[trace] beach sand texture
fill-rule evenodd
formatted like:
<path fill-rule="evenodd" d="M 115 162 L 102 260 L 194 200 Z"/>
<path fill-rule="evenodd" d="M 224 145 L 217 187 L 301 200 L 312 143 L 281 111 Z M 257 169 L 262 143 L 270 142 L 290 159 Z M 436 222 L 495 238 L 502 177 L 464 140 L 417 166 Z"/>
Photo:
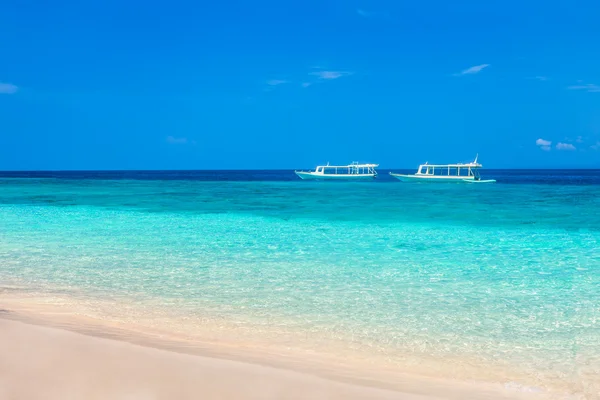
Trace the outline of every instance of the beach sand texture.
<path fill-rule="evenodd" d="M 1 319 L 0 327 L 0 399 L 11 400 L 30 400 L 103 399 L 126 400 L 189 399 L 397 399 L 414 400 L 432 398 L 423 396 L 397 393 L 390 391 L 335 382 L 300 373 L 232 361 L 187 355 L 134 345 L 129 343 L 87 336 L 67 331 Z"/>
<path fill-rule="evenodd" d="M 544 398 L 537 395 L 489 390 L 474 386 L 445 386 L 433 381 L 427 388 L 425 384 L 419 390 L 439 393 L 426 395 L 365 386 L 326 379 L 305 373 L 236 361 L 185 354 L 136 345 L 123 341 L 85 335 L 65 330 L 29 324 L 0 317 L 0 400 L 51 400 L 102 399 L 125 400 L 198 399 L 380 399 L 423 400 L 446 399 L 530 399 Z"/>

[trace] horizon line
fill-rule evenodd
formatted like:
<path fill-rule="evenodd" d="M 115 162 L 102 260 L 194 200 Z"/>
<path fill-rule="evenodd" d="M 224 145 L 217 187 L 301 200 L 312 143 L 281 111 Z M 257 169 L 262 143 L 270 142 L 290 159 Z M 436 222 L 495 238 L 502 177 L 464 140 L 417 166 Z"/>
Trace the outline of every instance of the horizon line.
<path fill-rule="evenodd" d="M 42 173 L 81 172 L 206 172 L 229 171 L 233 172 L 248 171 L 290 171 L 292 172 L 298 169 L 284 168 L 253 168 L 249 169 L 229 168 L 222 168 L 218 169 L 29 169 L 25 170 L 17 169 L 8 169 L 6 170 L 0 169 L 0 174 L 7 173 L 33 173 L 37 172 Z M 589 167 L 519 167 L 489 168 L 481 168 L 488 171 L 493 170 L 577 170 L 600 170 L 600 165 Z M 387 168 L 376 168 L 380 170 L 415 170 L 418 168 L 412 167 L 391 167 Z"/>

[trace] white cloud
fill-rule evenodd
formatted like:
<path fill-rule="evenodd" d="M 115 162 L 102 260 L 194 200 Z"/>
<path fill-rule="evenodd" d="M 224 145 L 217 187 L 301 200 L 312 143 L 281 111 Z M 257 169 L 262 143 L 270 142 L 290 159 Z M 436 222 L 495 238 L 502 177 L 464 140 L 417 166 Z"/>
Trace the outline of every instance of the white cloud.
<path fill-rule="evenodd" d="M 321 71 L 311 72 L 310 75 L 312 75 L 316 76 L 320 79 L 327 80 L 332 80 L 337 79 L 341 77 L 352 75 L 352 72 L 342 71 L 328 71 L 324 70 L 326 71 Z"/>
<path fill-rule="evenodd" d="M 269 80 L 265 83 L 270 86 L 277 86 L 283 84 L 289 83 L 290 82 L 286 80 L 272 79 L 273 80 Z"/>
<path fill-rule="evenodd" d="M 368 18 L 374 15 L 373 13 L 365 11 L 365 10 L 359 8 L 359 9 L 356 10 L 357 14 L 363 17 Z"/>
<path fill-rule="evenodd" d="M 184 137 L 181 137 L 167 136 L 166 141 L 170 144 L 186 144 L 188 143 L 188 139 Z"/>
<path fill-rule="evenodd" d="M 544 150 L 545 151 L 550 151 L 552 142 L 541 138 L 540 138 L 536 140 L 536 145 L 540 147 L 540 149 Z"/>
<path fill-rule="evenodd" d="M 490 66 L 490 64 L 483 64 L 479 65 L 473 66 L 464 70 L 459 73 L 455 74 L 457 76 L 467 75 L 476 74 L 480 72 L 484 69 Z"/>
<path fill-rule="evenodd" d="M 296 81 L 281 79 L 273 79 L 265 81 L 266 85 L 263 89 L 263 91 L 268 92 L 275 90 L 277 86 L 288 84 L 295 84 L 300 86 L 303 88 L 307 88 L 315 84 L 327 81 L 335 80 L 340 78 L 349 76 L 354 74 L 350 71 L 332 70 L 327 70 L 322 67 L 311 67 L 312 72 L 308 71 L 307 74 L 315 78 L 304 78 L 307 80 L 301 81 Z"/>
<path fill-rule="evenodd" d="M 545 140 L 540 138 L 536 140 L 536 145 L 541 146 L 549 146 L 553 143 L 551 141 Z"/>
<path fill-rule="evenodd" d="M 557 142 L 556 149 L 559 150 L 572 151 L 576 150 L 576 147 L 573 145 L 569 143 L 565 143 L 559 142 L 558 144 Z"/>
<path fill-rule="evenodd" d="M 583 143 L 584 141 L 582 136 L 578 136 L 576 139 L 576 142 L 579 143 Z"/>
<path fill-rule="evenodd" d="M 600 86 L 595 84 L 580 84 L 576 85 L 568 86 L 567 89 L 572 90 L 581 90 L 589 92 L 600 92 Z"/>
<path fill-rule="evenodd" d="M 597 143 L 595 144 L 591 146 L 590 145 L 591 149 L 596 150 L 600 150 L 600 141 L 597 141 L 599 142 L 595 142 Z"/>
<path fill-rule="evenodd" d="M 17 92 L 18 91 L 18 87 L 15 85 L 8 83 L 4 83 L 0 82 L 0 94 L 13 94 Z"/>

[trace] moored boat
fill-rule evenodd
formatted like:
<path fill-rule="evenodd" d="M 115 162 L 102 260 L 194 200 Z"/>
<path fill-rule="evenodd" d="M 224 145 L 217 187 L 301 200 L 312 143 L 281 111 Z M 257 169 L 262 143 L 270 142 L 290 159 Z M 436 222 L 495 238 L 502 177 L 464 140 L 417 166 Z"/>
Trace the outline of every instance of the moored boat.
<path fill-rule="evenodd" d="M 466 183 L 493 183 L 497 181 L 493 180 L 482 180 L 478 170 L 483 166 L 477 162 L 478 156 L 472 163 L 443 164 L 430 164 L 426 163 L 419 166 L 418 171 L 414 174 L 397 174 L 390 172 L 390 175 L 404 182 L 443 182 Z"/>
<path fill-rule="evenodd" d="M 343 166 L 332 166 L 328 164 L 324 166 L 317 166 L 314 171 L 295 171 L 296 175 L 305 180 L 366 180 L 375 178 L 378 175 L 375 169 L 379 164 L 360 164 L 355 162 L 351 164 Z"/>

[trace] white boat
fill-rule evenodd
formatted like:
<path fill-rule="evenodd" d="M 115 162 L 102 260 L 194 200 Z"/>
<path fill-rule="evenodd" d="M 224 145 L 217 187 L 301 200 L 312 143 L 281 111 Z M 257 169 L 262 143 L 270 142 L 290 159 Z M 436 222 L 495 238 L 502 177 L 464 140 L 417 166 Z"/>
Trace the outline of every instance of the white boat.
<path fill-rule="evenodd" d="M 355 162 L 351 164 L 343 166 L 332 166 L 328 164 L 324 166 L 317 166 L 314 171 L 294 171 L 301 179 L 312 180 L 357 180 L 372 179 L 376 177 L 377 173 L 375 169 L 379 164 L 360 164 Z"/>
<path fill-rule="evenodd" d="M 467 183 L 493 183 L 497 181 L 493 180 L 482 180 L 479 173 L 479 169 L 483 166 L 477 162 L 477 157 L 476 157 L 474 161 L 470 163 L 445 164 L 435 165 L 426 163 L 419 166 L 418 171 L 414 174 L 400 174 L 390 173 L 390 175 L 404 182 L 444 182 Z"/>

